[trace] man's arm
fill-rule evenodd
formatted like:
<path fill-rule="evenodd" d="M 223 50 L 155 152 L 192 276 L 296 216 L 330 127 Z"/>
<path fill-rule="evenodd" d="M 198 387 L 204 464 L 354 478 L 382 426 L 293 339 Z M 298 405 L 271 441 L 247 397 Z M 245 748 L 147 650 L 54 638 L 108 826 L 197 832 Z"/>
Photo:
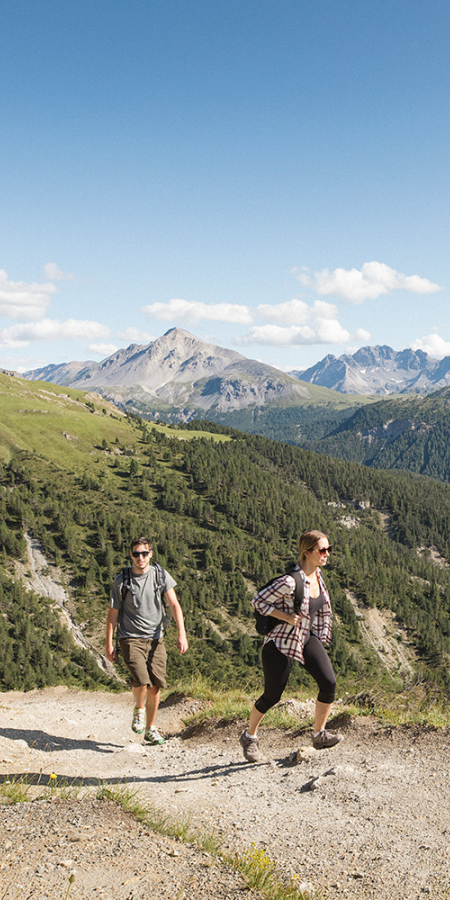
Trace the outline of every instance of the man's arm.
<path fill-rule="evenodd" d="M 185 629 L 183 613 L 175 592 L 173 587 L 164 593 L 164 595 L 176 624 L 178 632 L 177 647 L 182 655 L 188 650 L 188 644 Z"/>
<path fill-rule="evenodd" d="M 119 613 L 119 610 L 110 607 L 108 611 L 106 623 L 106 630 L 105 653 L 107 659 L 111 662 L 117 661 L 117 654 L 113 642 L 113 637 L 116 626 Z"/>

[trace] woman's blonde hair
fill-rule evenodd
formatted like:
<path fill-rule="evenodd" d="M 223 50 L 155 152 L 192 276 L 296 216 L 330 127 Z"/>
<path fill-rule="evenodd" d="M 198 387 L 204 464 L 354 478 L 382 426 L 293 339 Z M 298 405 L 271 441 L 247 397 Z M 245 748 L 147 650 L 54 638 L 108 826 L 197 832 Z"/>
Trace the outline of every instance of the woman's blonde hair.
<path fill-rule="evenodd" d="M 318 541 L 322 538 L 326 538 L 328 541 L 328 536 L 322 532 L 317 530 L 310 530 L 302 533 L 299 539 L 299 555 L 300 563 L 303 563 L 307 553 L 308 552 L 316 548 Z"/>

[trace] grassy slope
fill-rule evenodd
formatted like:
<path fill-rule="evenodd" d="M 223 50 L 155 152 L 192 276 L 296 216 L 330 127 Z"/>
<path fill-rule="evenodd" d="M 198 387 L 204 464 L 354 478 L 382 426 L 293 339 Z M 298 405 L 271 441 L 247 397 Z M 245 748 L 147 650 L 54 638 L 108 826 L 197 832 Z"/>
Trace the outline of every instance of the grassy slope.
<path fill-rule="evenodd" d="M 131 431 L 127 417 L 115 407 L 97 394 L 86 394 L 77 390 L 41 382 L 31 382 L 0 373 L 0 456 L 7 463 L 16 450 L 35 451 L 62 468 L 73 467 L 73 471 L 86 471 L 86 466 L 92 467 L 92 458 L 96 450 L 101 450 L 104 439 L 110 446 L 122 438 L 133 445 L 137 444 L 139 435 Z M 205 434 L 201 431 L 178 430 L 172 434 L 180 440 L 191 440 Z M 166 425 L 151 424 L 157 433 L 169 433 Z M 213 434 L 211 439 L 219 441 L 231 440 L 227 435 Z"/>

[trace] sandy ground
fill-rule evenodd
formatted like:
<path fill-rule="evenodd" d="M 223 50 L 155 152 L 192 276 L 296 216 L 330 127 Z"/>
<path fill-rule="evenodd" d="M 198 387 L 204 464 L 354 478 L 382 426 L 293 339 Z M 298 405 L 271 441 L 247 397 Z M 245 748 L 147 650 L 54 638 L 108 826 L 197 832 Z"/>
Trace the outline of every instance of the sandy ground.
<path fill-rule="evenodd" d="M 199 702 L 185 700 L 160 708 L 158 725 L 168 738 L 162 747 L 148 747 L 130 729 L 132 697 L 55 688 L 25 693 L 15 692 L 0 694 L 0 771 L 2 780 L 23 776 L 41 783 L 35 792 L 42 797 L 50 775 L 56 775 L 58 783 L 76 781 L 82 786 L 79 799 L 60 801 L 48 790 L 45 798 L 2 808 L 0 823 L 0 898 L 29 897 L 63 900 L 73 873 L 70 900 L 97 897 L 107 900 L 140 900 L 155 898 L 236 900 L 247 887 L 241 876 L 204 852 L 150 832 L 115 805 L 94 798 L 98 785 L 124 783 L 135 789 L 142 804 L 150 804 L 178 819 L 188 816 L 193 826 L 219 834 L 227 853 L 262 848 L 274 862 L 280 877 L 294 877 L 306 892 L 318 890 L 325 899 L 374 897 L 378 900 L 415 900 L 428 896 L 440 900 L 450 882 L 450 735 L 446 732 L 414 728 L 382 729 L 375 720 L 342 718 L 338 725 L 345 739 L 330 751 L 314 751 L 306 734 L 273 732 L 262 727 L 260 737 L 265 759 L 256 766 L 245 762 L 237 740 L 243 723 L 228 727 L 216 722 L 203 729 L 185 729 L 183 719 Z M 306 704 L 298 704 L 299 727 Z M 291 754 L 298 751 L 298 764 L 292 765 Z M 247 890 L 245 897 L 259 896 Z"/>

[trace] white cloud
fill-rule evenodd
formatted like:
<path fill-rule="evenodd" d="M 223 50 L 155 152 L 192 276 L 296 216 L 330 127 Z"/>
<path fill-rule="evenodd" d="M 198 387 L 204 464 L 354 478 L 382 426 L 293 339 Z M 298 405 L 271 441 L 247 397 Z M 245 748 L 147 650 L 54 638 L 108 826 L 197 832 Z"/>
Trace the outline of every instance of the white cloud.
<path fill-rule="evenodd" d="M 290 301 L 275 305 L 259 305 L 256 310 L 257 315 L 269 322 L 281 322 L 286 325 L 302 325 L 313 319 L 336 319 L 337 313 L 337 307 L 324 301 L 318 300 L 311 306 L 304 301 L 295 298 Z"/>
<path fill-rule="evenodd" d="M 72 281 L 76 280 L 75 275 L 71 273 L 67 273 L 59 269 L 58 265 L 55 263 L 46 263 L 43 267 L 46 277 L 54 281 Z"/>
<path fill-rule="evenodd" d="M 297 275 L 298 281 L 303 285 L 310 288 L 318 294 L 322 296 L 333 294 L 338 295 L 350 303 L 360 304 L 367 299 L 373 299 L 396 290 L 403 290 L 419 294 L 427 294 L 436 292 L 443 289 L 439 285 L 417 275 L 407 276 L 398 272 L 385 264 L 374 261 L 364 263 L 361 270 L 337 268 L 331 272 L 326 268 L 311 275 L 306 272 Z"/>
<path fill-rule="evenodd" d="M 422 350 L 434 358 L 441 359 L 446 356 L 450 356 L 450 342 L 446 341 L 436 333 L 432 333 L 425 337 L 415 340 L 410 345 L 413 350 Z"/>
<path fill-rule="evenodd" d="M 285 327 L 273 325 L 254 326 L 247 335 L 237 340 L 237 342 L 244 345 L 256 343 L 274 346 L 293 346 L 323 344 L 336 344 L 347 342 L 351 336 L 336 320 L 327 319 L 317 319 L 308 325 L 296 326 L 292 325 Z"/>
<path fill-rule="evenodd" d="M 0 363 L 0 367 L 7 370 L 13 370 L 20 373 L 30 370 L 32 368 L 39 368 L 48 364 L 48 359 L 40 359 L 36 361 L 34 360 L 30 362 L 29 358 L 25 356 L 10 356 L 2 355 Z"/>
<path fill-rule="evenodd" d="M 111 343 L 93 343 L 88 346 L 89 351 L 104 358 L 106 358 L 110 356 L 118 350 L 117 346 Z"/>
<path fill-rule="evenodd" d="M 361 328 L 356 330 L 356 332 L 352 334 L 351 339 L 360 342 L 358 343 L 363 343 L 368 344 L 370 341 L 372 336 L 370 332 Z"/>
<path fill-rule="evenodd" d="M 124 330 L 117 333 L 117 337 L 121 340 L 125 341 L 128 344 L 134 343 L 143 344 L 147 344 L 157 339 L 152 335 L 142 331 L 137 328 L 129 327 Z"/>
<path fill-rule="evenodd" d="M 144 312 L 153 319 L 175 321 L 184 321 L 189 325 L 193 325 L 200 320 L 206 320 L 226 322 L 237 324 L 251 324 L 252 318 L 250 311 L 247 306 L 229 303 L 209 304 L 181 299 L 172 299 L 166 303 L 156 303 L 143 307 Z"/>
<path fill-rule="evenodd" d="M 15 347 L 24 347 L 33 342 L 46 341 L 105 338 L 109 337 L 110 333 L 109 327 L 93 321 L 69 319 L 63 322 L 48 319 L 44 319 L 39 322 L 13 326 L 0 332 L 0 346 Z"/>
<path fill-rule="evenodd" d="M 55 285 L 48 283 L 27 283 L 22 281 L 18 282 L 9 281 L 5 270 L 0 268 L 0 316 L 15 319 L 23 320 L 38 319 L 44 315 L 50 302 L 50 295 L 58 291 Z"/>

